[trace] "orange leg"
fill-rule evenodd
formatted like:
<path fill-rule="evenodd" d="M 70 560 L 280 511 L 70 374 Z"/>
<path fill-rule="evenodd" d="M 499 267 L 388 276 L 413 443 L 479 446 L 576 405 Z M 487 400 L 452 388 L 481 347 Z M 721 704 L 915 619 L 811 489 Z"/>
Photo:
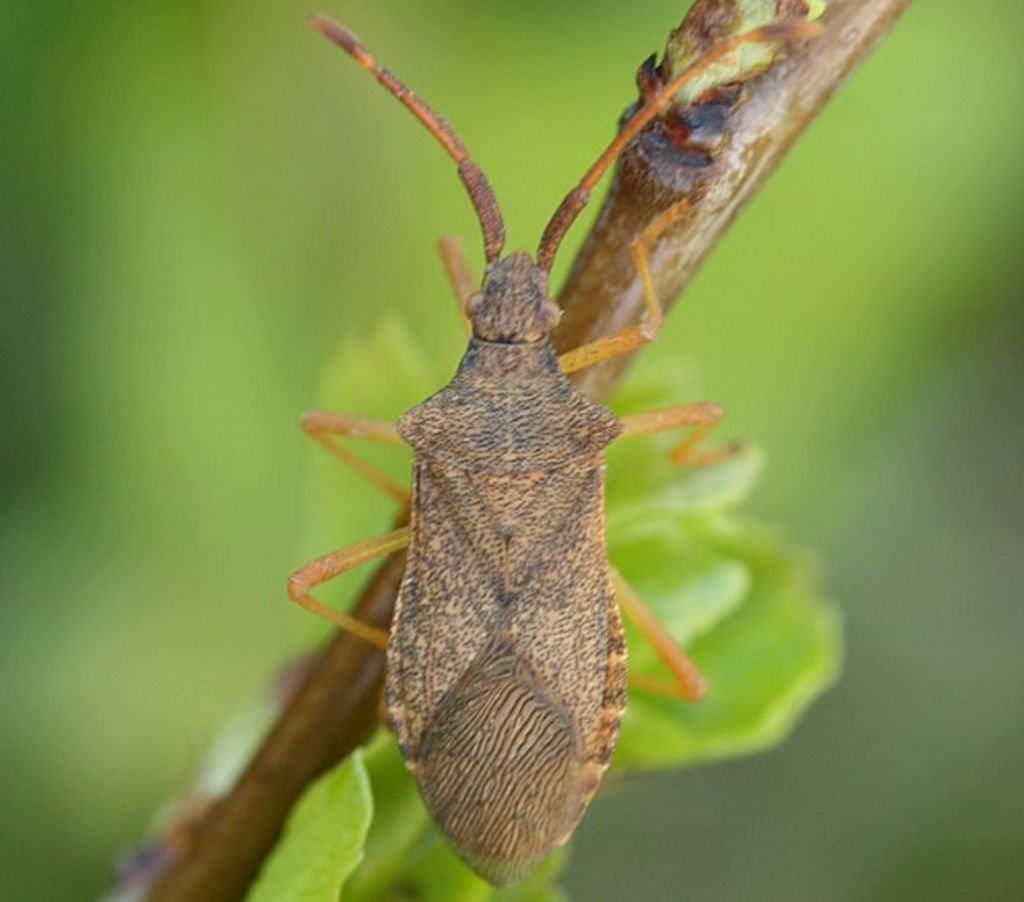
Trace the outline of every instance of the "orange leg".
<path fill-rule="evenodd" d="M 472 335 L 472 326 L 467 313 L 469 300 L 479 290 L 471 274 L 458 239 L 453 236 L 445 236 L 438 242 L 438 247 L 446 273 L 454 294 L 460 319 L 468 335 Z"/>
<path fill-rule="evenodd" d="M 638 235 L 630 245 L 630 252 L 643 286 L 645 311 L 640 323 L 562 354 L 559 359 L 562 370 L 568 374 L 622 354 L 628 353 L 654 340 L 663 325 L 663 312 L 655 288 L 649 262 L 651 247 L 662 234 L 682 218 L 690 204 L 689 197 L 683 197 L 665 210 Z"/>
<path fill-rule="evenodd" d="M 344 446 L 332 440 L 330 436 L 361 438 L 384 443 L 399 445 L 401 440 L 392 424 L 369 420 L 345 414 L 315 410 L 305 412 L 302 418 L 302 429 L 330 453 L 350 466 L 381 490 L 403 505 L 409 502 L 409 491 L 395 482 L 371 464 Z"/>
<path fill-rule="evenodd" d="M 695 402 L 661 409 L 623 418 L 624 429 L 621 437 L 655 433 L 678 428 L 690 428 L 689 433 L 672 450 L 669 455 L 670 462 L 678 466 L 707 466 L 735 453 L 740 446 L 734 445 L 707 451 L 698 451 L 697 446 L 722 418 L 723 412 L 719 406 L 710 402 Z"/>
<path fill-rule="evenodd" d="M 658 658 L 675 678 L 670 682 L 656 680 L 640 675 L 630 675 L 630 685 L 635 688 L 692 701 L 700 700 L 706 688 L 706 680 L 692 661 L 664 628 L 660 621 L 615 568 L 611 568 L 611 577 L 618 601 L 626 615 L 652 647 Z"/>
<path fill-rule="evenodd" d="M 380 557 L 406 547 L 409 540 L 409 527 L 403 527 L 392 532 L 361 542 L 342 550 L 318 557 L 290 575 L 288 583 L 288 595 L 295 602 L 315 614 L 367 641 L 383 649 L 387 643 L 387 632 L 368 625 L 345 613 L 337 611 L 319 602 L 309 594 L 309 590 L 336 577 L 349 570 L 376 557 Z"/>

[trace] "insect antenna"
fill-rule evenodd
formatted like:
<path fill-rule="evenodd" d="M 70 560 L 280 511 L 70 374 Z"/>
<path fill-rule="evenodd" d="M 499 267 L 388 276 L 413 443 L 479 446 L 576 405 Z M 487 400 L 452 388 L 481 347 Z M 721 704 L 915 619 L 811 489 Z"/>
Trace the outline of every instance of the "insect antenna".
<path fill-rule="evenodd" d="M 589 200 L 591 192 L 606 170 L 628 144 L 668 105 L 681 87 L 699 76 L 722 58 L 740 46 L 748 43 L 779 42 L 816 37 L 822 30 L 820 24 L 804 21 L 774 23 L 725 39 L 708 49 L 704 55 L 678 73 L 633 114 L 575 187 L 565 197 L 546 226 L 539 245 L 537 257 L 538 265 L 546 271 L 550 270 L 559 247 L 567 232 Z"/>
<path fill-rule="evenodd" d="M 503 220 L 493 192 L 482 170 L 470 157 L 468 150 L 450 125 L 426 103 L 420 99 L 396 76 L 378 64 L 362 43 L 340 23 L 323 14 L 315 14 L 311 20 L 312 26 L 347 53 L 369 72 L 427 128 L 457 164 L 459 176 L 466 188 L 475 209 L 482 229 L 486 259 L 488 263 L 498 258 L 504 245 L 505 235 Z"/>

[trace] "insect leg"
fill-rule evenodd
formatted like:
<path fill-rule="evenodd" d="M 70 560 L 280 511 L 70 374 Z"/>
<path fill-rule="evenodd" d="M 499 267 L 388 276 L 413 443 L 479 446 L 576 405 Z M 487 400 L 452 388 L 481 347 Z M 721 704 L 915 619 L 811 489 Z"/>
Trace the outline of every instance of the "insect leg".
<path fill-rule="evenodd" d="M 619 355 L 631 352 L 655 339 L 663 324 L 663 313 L 654 284 L 649 263 L 650 248 L 667 229 L 680 220 L 690 205 L 689 197 L 684 197 L 671 205 L 642 230 L 630 245 L 630 252 L 642 284 L 645 304 L 645 313 L 639 324 L 627 327 L 613 334 L 586 344 L 560 355 L 559 361 L 562 370 L 567 373 L 579 370 Z"/>
<path fill-rule="evenodd" d="M 698 445 L 722 418 L 723 412 L 719 406 L 710 402 L 696 402 L 661 409 L 623 418 L 624 427 L 622 437 L 660 432 L 678 428 L 689 428 L 690 432 L 670 452 L 669 459 L 675 466 L 707 466 L 733 454 L 740 448 L 737 444 L 706 451 L 697 450 Z"/>
<path fill-rule="evenodd" d="M 304 412 L 302 419 L 302 429 L 313 439 L 330 453 L 350 466 L 377 487 L 403 505 L 409 502 L 409 493 L 405 488 L 395 482 L 367 461 L 337 442 L 332 440 L 330 436 L 361 438 L 395 445 L 402 444 L 393 424 L 360 418 L 346 414 L 316 410 Z"/>
<path fill-rule="evenodd" d="M 363 541 L 347 548 L 324 555 L 315 559 L 290 575 L 288 583 L 288 594 L 291 599 L 311 612 L 381 648 L 387 647 L 387 632 L 368 625 L 344 612 L 337 611 L 318 601 L 309 594 L 309 589 L 328 581 L 357 566 L 370 560 L 404 548 L 409 542 L 409 527 L 403 527 L 389 533 Z"/>
<path fill-rule="evenodd" d="M 459 317 L 468 335 L 472 335 L 472 326 L 468 317 L 467 310 L 469 299 L 478 289 L 467 264 L 460 243 L 455 236 L 444 236 L 437 245 L 457 304 Z"/>
<path fill-rule="evenodd" d="M 638 675 L 630 675 L 630 685 L 635 688 L 696 702 L 702 697 L 706 687 L 706 680 L 693 662 L 670 635 L 648 606 L 615 568 L 611 568 L 611 576 L 617 599 L 626 615 L 652 647 L 658 658 L 668 669 L 674 678 L 672 682 L 665 682 Z"/>

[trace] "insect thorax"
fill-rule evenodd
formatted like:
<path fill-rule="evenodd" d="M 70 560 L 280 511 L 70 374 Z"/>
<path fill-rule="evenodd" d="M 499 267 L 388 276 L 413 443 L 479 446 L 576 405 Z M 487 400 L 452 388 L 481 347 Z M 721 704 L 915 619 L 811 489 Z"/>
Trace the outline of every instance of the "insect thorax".
<path fill-rule="evenodd" d="M 608 410 L 575 391 L 559 368 L 557 358 L 548 338 L 529 343 L 501 343 L 472 338 L 453 381 L 399 419 L 399 434 L 419 453 L 448 461 L 473 471 L 548 471 L 573 461 L 595 457 L 621 433 L 621 422 Z"/>

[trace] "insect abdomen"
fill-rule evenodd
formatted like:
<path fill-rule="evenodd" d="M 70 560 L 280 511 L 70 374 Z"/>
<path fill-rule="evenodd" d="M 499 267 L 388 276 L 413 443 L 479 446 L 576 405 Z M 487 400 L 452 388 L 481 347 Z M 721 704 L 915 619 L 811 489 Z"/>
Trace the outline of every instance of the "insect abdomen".
<path fill-rule="evenodd" d="M 416 769 L 421 789 L 441 829 L 470 865 L 493 883 L 505 883 L 523 876 L 561 840 L 576 821 L 582 809 L 581 783 L 586 769 L 570 715 L 543 688 L 509 642 L 500 637 L 485 647 L 439 705 L 418 751 Z"/>

